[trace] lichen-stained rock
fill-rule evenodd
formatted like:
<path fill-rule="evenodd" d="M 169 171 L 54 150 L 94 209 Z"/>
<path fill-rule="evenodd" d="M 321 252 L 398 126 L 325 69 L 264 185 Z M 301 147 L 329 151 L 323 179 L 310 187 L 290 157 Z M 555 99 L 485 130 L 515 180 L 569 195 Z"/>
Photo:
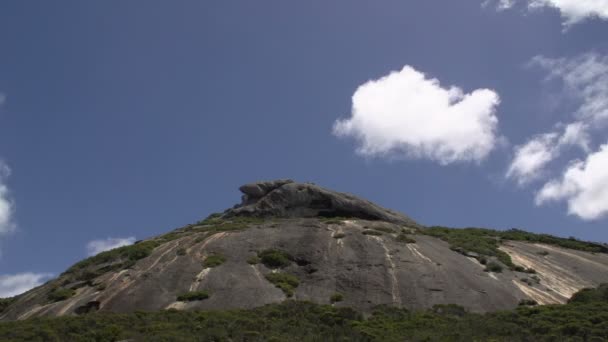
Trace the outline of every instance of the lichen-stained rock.
<path fill-rule="evenodd" d="M 504 241 L 500 249 L 509 254 L 516 265 L 535 270 L 535 274 L 513 271 L 506 268 L 500 273 L 487 273 L 479 255 L 454 251 L 446 241 L 422 233 L 425 229 L 406 217 L 352 196 L 326 190 L 311 184 L 279 181 L 247 185 L 243 191 L 249 202 L 206 220 L 120 249 L 106 252 L 76 264 L 57 278 L 18 297 L 0 313 L 0 321 L 42 316 L 82 315 L 92 312 L 132 312 L 138 310 L 198 310 L 250 308 L 291 299 L 330 304 L 332 296 L 340 293 L 342 301 L 333 304 L 370 312 L 374 306 L 386 304 L 413 309 L 429 308 L 436 304 L 460 304 L 475 313 L 515 308 L 523 299 L 531 299 L 541 304 L 564 303 L 574 291 L 608 282 L 608 254 L 577 251 L 554 246 L 517 241 Z"/>

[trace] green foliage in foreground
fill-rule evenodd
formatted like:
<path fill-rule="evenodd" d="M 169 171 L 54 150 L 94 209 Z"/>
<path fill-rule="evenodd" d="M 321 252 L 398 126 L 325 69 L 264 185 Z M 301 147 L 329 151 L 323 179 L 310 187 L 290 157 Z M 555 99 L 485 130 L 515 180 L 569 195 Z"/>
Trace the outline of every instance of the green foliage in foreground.
<path fill-rule="evenodd" d="M 512 311 L 497 312 L 483 315 L 468 313 L 458 305 L 438 305 L 429 310 L 415 312 L 384 306 L 376 308 L 371 316 L 366 318 L 351 309 L 302 302 L 288 301 L 249 310 L 182 312 L 173 310 L 154 312 L 138 312 L 130 314 L 90 314 L 78 317 L 49 318 L 0 323 L 0 340 L 9 342 L 21 341 L 115 341 L 131 339 L 138 341 L 387 341 L 588 341 L 603 341 L 608 339 L 608 301 L 603 300 L 602 290 L 586 290 L 585 302 L 573 302 L 565 305 L 535 306 L 523 305 Z"/>
<path fill-rule="evenodd" d="M 209 298 L 209 293 L 206 291 L 194 291 L 190 292 L 184 293 L 177 297 L 177 300 L 180 301 L 186 302 L 203 300 Z"/>
<path fill-rule="evenodd" d="M 287 297 L 292 297 L 294 293 L 294 289 L 299 286 L 299 279 L 295 276 L 290 274 L 284 273 L 280 273 L 270 273 L 266 275 L 266 279 L 284 292 Z"/>

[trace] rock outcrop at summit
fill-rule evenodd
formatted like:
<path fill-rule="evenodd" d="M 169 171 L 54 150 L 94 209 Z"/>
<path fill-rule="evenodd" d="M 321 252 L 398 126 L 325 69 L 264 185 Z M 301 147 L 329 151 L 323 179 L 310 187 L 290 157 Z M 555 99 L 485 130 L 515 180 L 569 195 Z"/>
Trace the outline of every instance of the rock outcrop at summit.
<path fill-rule="evenodd" d="M 251 183 L 241 186 L 239 190 L 243 193 L 242 203 L 224 213 L 225 217 L 238 216 L 295 218 L 320 217 L 338 217 L 355 218 L 374 221 L 382 221 L 406 225 L 412 227 L 420 227 L 415 221 L 404 215 L 381 207 L 373 203 L 350 194 L 328 190 L 311 183 L 297 183 L 291 179 Z"/>

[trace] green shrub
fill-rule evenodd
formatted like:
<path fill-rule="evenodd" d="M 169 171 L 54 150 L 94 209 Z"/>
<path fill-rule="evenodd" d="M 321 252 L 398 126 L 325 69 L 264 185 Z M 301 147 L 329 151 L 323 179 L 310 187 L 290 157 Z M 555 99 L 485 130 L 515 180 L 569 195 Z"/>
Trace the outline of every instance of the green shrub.
<path fill-rule="evenodd" d="M 278 273 L 270 273 L 266 275 L 266 279 L 284 292 L 287 297 L 292 297 L 294 293 L 294 289 L 299 286 L 299 280 L 296 276 L 289 274 L 276 272 Z"/>
<path fill-rule="evenodd" d="M 340 293 L 335 293 L 330 297 L 330 301 L 332 304 L 334 303 L 343 301 L 344 298 L 342 294 Z"/>
<path fill-rule="evenodd" d="M 209 293 L 206 291 L 190 291 L 192 292 L 188 292 L 178 295 L 177 297 L 177 301 L 187 302 L 204 300 L 205 299 L 209 298 Z"/>
<path fill-rule="evenodd" d="M 525 273 L 526 271 L 527 270 L 523 267 L 518 265 L 514 267 L 513 270 L 514 271 L 522 273 Z"/>
<path fill-rule="evenodd" d="M 227 259 L 223 256 L 218 254 L 213 254 L 208 256 L 207 256 L 203 262 L 203 266 L 206 268 L 211 268 L 219 266 L 224 263 Z"/>
<path fill-rule="evenodd" d="M 179 248 L 176 252 L 177 255 L 179 256 L 183 256 L 187 254 L 187 250 L 184 248 Z"/>
<path fill-rule="evenodd" d="M 503 268 L 499 263 L 491 261 L 488 263 L 487 264 L 485 270 L 486 272 L 501 273 L 503 270 Z"/>
<path fill-rule="evenodd" d="M 268 249 L 258 253 L 258 258 L 259 256 L 261 262 L 266 266 L 274 269 L 279 268 L 283 268 L 289 266 L 293 260 L 293 257 L 287 253 L 281 250 L 272 249 Z"/>
<path fill-rule="evenodd" d="M 65 300 L 71 297 L 75 294 L 75 290 L 66 288 L 54 288 L 48 295 L 48 299 L 53 302 L 57 302 L 60 301 Z"/>
<path fill-rule="evenodd" d="M 260 258 L 256 255 L 251 257 L 247 260 L 247 263 L 251 265 L 255 265 L 260 263 Z"/>
<path fill-rule="evenodd" d="M 0 298 L 0 314 L 1 314 L 6 310 L 7 310 L 10 305 L 14 302 L 16 301 L 16 297 L 12 297 L 8 298 Z"/>
<path fill-rule="evenodd" d="M 570 298 L 569 303 L 602 303 L 600 302 L 608 303 L 608 283 L 602 284 L 597 288 L 587 288 L 583 289 L 576 293 Z"/>
<path fill-rule="evenodd" d="M 406 234 L 405 234 L 402 233 L 397 236 L 396 240 L 399 242 L 407 244 L 416 243 L 416 240 L 410 237 Z"/>
<path fill-rule="evenodd" d="M 535 300 L 529 299 L 522 299 L 519 303 L 518 305 L 521 306 L 534 306 L 538 304 Z"/>

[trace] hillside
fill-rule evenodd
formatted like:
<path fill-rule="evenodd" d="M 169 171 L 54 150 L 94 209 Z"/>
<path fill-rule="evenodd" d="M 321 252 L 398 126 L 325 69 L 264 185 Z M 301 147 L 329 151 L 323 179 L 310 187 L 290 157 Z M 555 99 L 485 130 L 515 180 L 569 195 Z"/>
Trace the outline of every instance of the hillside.
<path fill-rule="evenodd" d="M 378 305 L 414 310 L 430 309 L 438 305 L 456 304 L 474 313 L 513 309 L 522 303 L 563 304 L 578 291 L 608 282 L 608 248 L 604 245 L 529 233 L 517 230 L 455 229 L 422 226 L 408 217 L 351 195 L 324 189 L 313 184 L 282 180 L 244 185 L 242 203 L 199 222 L 128 246 L 105 252 L 77 263 L 54 280 L 17 297 L 0 303 L 0 321 L 19 320 L 37 317 L 82 315 L 96 312 L 127 313 L 164 310 L 217 310 L 250 309 L 281 303 L 287 300 L 306 301 L 335 308 L 351 308 L 365 315 L 372 313 Z"/>

